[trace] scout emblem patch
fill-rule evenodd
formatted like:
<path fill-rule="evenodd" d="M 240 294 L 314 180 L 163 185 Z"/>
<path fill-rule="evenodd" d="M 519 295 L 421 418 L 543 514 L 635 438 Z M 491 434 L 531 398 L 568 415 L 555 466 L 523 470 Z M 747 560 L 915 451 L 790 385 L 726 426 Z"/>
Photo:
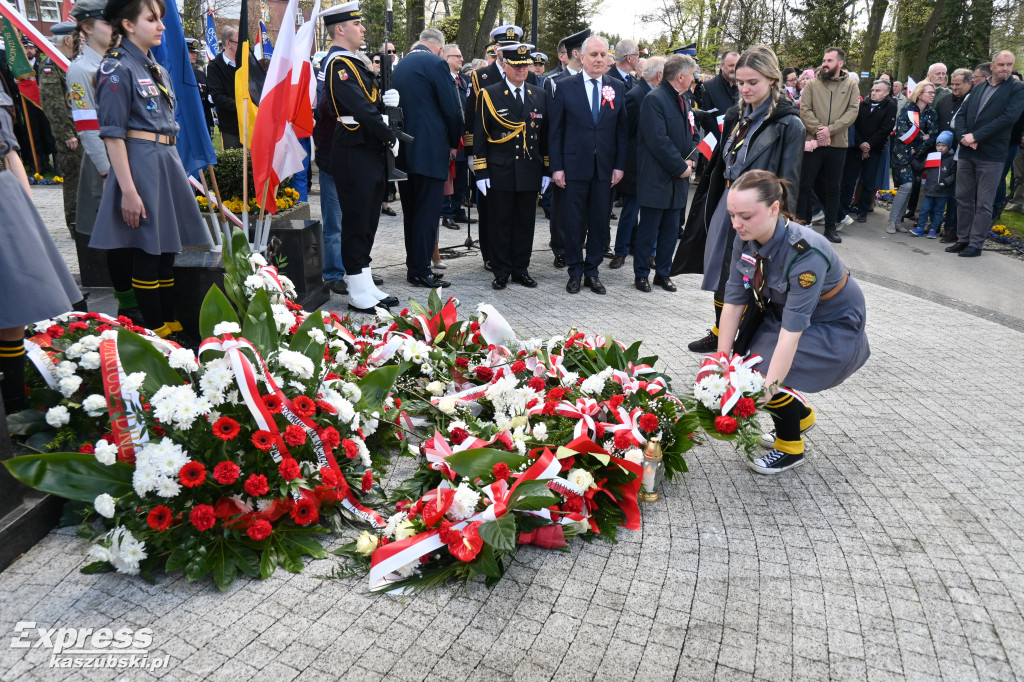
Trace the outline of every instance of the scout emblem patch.
<path fill-rule="evenodd" d="M 815 273 L 811 271 L 806 271 L 798 275 L 798 282 L 801 288 L 805 288 L 806 289 L 814 286 L 817 280 Z"/>
<path fill-rule="evenodd" d="M 340 70 L 339 71 L 339 79 L 343 81 L 347 80 L 349 76 L 348 77 L 347 71 L 346 69 L 342 69 Z"/>

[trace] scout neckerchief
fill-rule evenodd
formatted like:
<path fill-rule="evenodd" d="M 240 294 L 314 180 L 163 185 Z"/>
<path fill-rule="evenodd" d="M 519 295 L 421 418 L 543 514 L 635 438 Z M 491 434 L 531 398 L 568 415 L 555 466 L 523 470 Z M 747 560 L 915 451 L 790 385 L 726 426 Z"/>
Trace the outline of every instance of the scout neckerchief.
<path fill-rule="evenodd" d="M 146 63 L 146 65 L 150 72 L 156 85 L 170 106 L 173 107 L 174 104 L 170 92 L 164 83 L 163 78 L 162 70 L 159 64 L 152 62 Z"/>
<path fill-rule="evenodd" d="M 752 120 L 752 116 L 746 116 L 740 123 L 735 134 L 732 145 L 729 151 L 730 157 L 730 166 L 735 164 L 738 153 L 744 142 L 749 131 Z"/>

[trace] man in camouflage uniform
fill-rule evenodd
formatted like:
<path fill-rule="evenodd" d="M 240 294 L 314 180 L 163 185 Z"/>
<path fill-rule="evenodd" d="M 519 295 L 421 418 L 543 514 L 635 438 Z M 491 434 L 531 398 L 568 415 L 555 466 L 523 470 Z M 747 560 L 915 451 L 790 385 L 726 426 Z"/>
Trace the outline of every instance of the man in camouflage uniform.
<path fill-rule="evenodd" d="M 59 171 L 63 179 L 63 194 L 65 219 L 69 230 L 76 221 L 76 208 L 80 166 L 82 161 L 83 149 L 78 140 L 68 104 L 65 72 L 47 56 L 38 61 L 37 67 L 40 95 L 43 111 L 50 124 L 58 152 Z M 74 58 L 72 34 L 77 24 L 71 22 L 64 22 L 51 26 L 52 41 L 58 50 L 70 60 Z"/>

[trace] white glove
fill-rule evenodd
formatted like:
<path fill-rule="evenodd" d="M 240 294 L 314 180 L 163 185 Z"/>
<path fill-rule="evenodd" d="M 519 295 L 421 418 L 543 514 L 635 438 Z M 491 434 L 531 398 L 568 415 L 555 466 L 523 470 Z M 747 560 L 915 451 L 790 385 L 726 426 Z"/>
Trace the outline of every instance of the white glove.
<path fill-rule="evenodd" d="M 485 178 L 477 181 L 476 184 L 478 189 L 485 197 L 490 186 L 489 178 Z"/>
<path fill-rule="evenodd" d="M 473 170 L 473 163 L 474 157 L 471 155 L 467 155 L 466 160 L 467 158 L 467 163 L 469 170 Z"/>
<path fill-rule="evenodd" d="M 387 114 L 381 114 L 381 117 L 383 122 L 385 126 L 389 126 L 390 124 L 389 118 Z"/>
<path fill-rule="evenodd" d="M 550 183 L 551 179 L 549 176 L 542 177 L 542 181 L 540 193 L 542 194 L 545 193 Z"/>
<path fill-rule="evenodd" d="M 383 104 L 388 107 L 396 107 L 399 105 L 400 95 L 396 89 L 390 89 L 383 93 L 382 98 Z"/>
<path fill-rule="evenodd" d="M 399 151 L 399 147 L 400 141 L 396 139 L 394 144 L 391 148 L 391 151 L 393 155 L 397 158 Z"/>

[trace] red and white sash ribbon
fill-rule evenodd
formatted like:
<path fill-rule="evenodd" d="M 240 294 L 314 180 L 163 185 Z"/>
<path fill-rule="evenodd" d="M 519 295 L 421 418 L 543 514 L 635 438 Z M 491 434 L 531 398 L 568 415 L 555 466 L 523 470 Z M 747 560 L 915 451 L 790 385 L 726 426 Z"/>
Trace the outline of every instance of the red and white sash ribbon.
<path fill-rule="evenodd" d="M 738 369 L 743 368 L 750 368 L 754 365 L 760 363 L 763 359 L 758 355 L 752 355 L 746 359 L 736 353 L 722 368 L 722 374 L 728 384 L 721 400 L 721 415 L 727 415 L 743 395 L 739 387 Z"/>
<path fill-rule="evenodd" d="M 578 438 L 582 435 L 589 435 L 593 433 L 597 437 L 597 425 L 594 418 L 602 411 L 602 407 L 594 398 L 582 398 L 577 400 L 575 404 L 565 401 L 560 402 L 555 408 L 556 413 L 562 416 L 578 420 L 574 428 L 574 438 Z"/>
<path fill-rule="evenodd" d="M 502 315 L 492 306 L 488 304 L 480 304 L 477 310 L 485 315 L 485 319 L 480 322 L 479 332 L 488 345 L 508 344 L 516 341 L 515 332 Z"/>
<path fill-rule="evenodd" d="M 111 431 L 118 449 L 118 457 L 120 461 L 132 463 L 135 461 L 135 448 L 148 441 L 148 434 L 144 428 L 143 411 L 140 397 L 137 391 L 126 391 L 123 386 L 127 377 L 120 362 L 116 339 L 105 339 L 100 342 L 99 350 L 102 381 L 107 404 Z"/>
<path fill-rule="evenodd" d="M 256 273 L 263 278 L 266 282 L 270 283 L 278 294 L 285 297 L 285 290 L 279 278 L 279 274 L 276 267 L 269 265 L 265 265 L 257 268 Z"/>
<path fill-rule="evenodd" d="M 617 423 L 603 423 L 605 427 L 614 433 L 625 432 L 634 445 L 641 446 L 645 444 L 647 440 L 640 430 L 638 422 L 640 417 L 644 414 L 643 408 L 639 407 L 627 412 L 624 407 L 620 406 L 611 411 Z"/>
<path fill-rule="evenodd" d="M 422 450 L 429 464 L 430 468 L 440 472 L 450 480 L 455 480 L 455 470 L 447 463 L 446 458 L 453 454 L 451 446 L 439 431 L 435 430 L 434 436 L 424 442 Z"/>
<path fill-rule="evenodd" d="M 899 136 L 900 141 L 906 144 L 912 143 L 916 138 L 920 131 L 920 116 L 919 112 L 908 112 L 908 116 L 911 126 L 903 135 Z"/>
<path fill-rule="evenodd" d="M 49 387 L 54 390 L 58 390 L 59 378 L 56 373 L 56 369 L 59 362 L 56 352 L 51 349 L 52 339 L 49 335 L 40 333 L 25 339 L 24 344 L 27 356 Z"/>

